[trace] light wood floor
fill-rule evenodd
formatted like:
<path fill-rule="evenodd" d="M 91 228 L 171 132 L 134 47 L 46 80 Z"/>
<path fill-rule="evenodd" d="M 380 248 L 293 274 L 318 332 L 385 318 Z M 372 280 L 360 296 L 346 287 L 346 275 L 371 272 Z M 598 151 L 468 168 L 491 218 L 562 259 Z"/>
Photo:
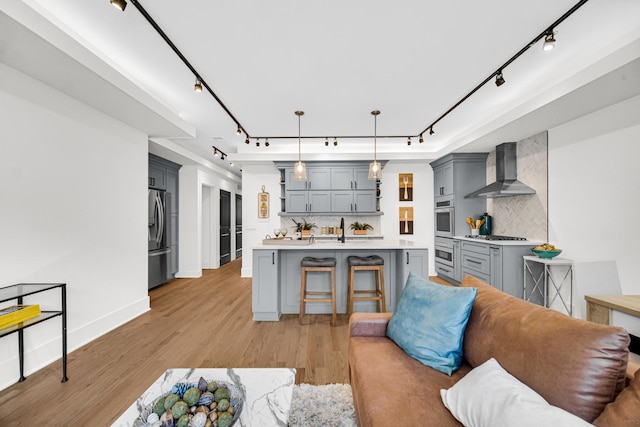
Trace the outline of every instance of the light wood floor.
<path fill-rule="evenodd" d="M 324 384 L 349 382 L 347 360 L 347 315 L 338 315 L 338 326 L 331 328 L 329 315 L 306 315 L 303 327 L 298 324 L 297 315 L 283 315 L 280 322 L 253 322 L 251 310 L 251 279 L 240 278 L 241 260 L 236 260 L 216 270 L 206 270 L 200 279 L 177 279 L 150 292 L 152 310 L 69 354 L 68 359 L 68 383 L 60 383 L 61 361 L 56 362 L 30 375 L 26 381 L 0 391 L 0 426 L 108 426 L 168 368 L 181 367 L 287 367 L 297 369 L 296 383 Z"/>

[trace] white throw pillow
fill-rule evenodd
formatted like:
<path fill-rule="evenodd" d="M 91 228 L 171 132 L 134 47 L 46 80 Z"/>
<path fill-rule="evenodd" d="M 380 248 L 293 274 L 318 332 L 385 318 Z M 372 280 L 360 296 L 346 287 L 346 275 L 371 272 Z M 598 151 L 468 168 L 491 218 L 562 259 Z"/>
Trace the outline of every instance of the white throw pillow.
<path fill-rule="evenodd" d="M 548 404 L 544 398 L 504 370 L 496 359 L 492 358 L 475 368 L 448 390 L 439 390 L 444 404 L 454 417 L 466 427 L 511 427 L 515 426 L 524 427 L 557 426 L 568 427 L 582 427 L 591 425 L 580 418 L 560 408 Z"/>

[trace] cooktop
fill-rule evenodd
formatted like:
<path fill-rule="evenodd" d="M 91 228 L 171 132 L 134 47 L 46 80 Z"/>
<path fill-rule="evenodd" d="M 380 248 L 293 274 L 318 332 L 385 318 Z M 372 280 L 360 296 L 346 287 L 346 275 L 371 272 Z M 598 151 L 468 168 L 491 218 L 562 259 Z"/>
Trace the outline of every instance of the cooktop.
<path fill-rule="evenodd" d="M 485 240 L 497 241 L 500 240 L 526 241 L 527 239 L 528 238 L 520 237 L 507 236 L 495 235 L 466 235 L 463 237 Z"/>

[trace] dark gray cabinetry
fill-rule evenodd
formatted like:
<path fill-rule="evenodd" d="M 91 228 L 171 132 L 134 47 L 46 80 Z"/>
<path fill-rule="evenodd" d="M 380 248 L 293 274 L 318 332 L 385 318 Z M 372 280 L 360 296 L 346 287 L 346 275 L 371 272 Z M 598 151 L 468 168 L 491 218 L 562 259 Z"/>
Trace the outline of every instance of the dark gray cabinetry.
<path fill-rule="evenodd" d="M 168 279 L 173 279 L 178 270 L 178 259 L 179 251 L 178 247 L 179 237 L 179 173 L 180 165 L 149 153 L 148 170 L 148 182 L 149 188 L 163 190 L 170 194 L 170 204 L 166 207 L 168 219 L 170 222 L 170 239 L 169 243 L 171 250 L 168 260 Z"/>
<path fill-rule="evenodd" d="M 434 182 L 435 192 L 434 192 L 436 199 L 443 197 L 451 196 L 454 194 L 453 185 L 453 172 L 454 174 L 453 162 L 445 162 L 442 166 L 435 168 L 434 166 Z"/>
<path fill-rule="evenodd" d="M 281 205 L 282 211 L 279 215 L 310 214 L 379 214 L 379 196 L 377 192 L 379 182 L 368 179 L 368 162 L 307 162 L 307 181 L 293 181 L 293 163 L 275 163 L 281 174 Z"/>

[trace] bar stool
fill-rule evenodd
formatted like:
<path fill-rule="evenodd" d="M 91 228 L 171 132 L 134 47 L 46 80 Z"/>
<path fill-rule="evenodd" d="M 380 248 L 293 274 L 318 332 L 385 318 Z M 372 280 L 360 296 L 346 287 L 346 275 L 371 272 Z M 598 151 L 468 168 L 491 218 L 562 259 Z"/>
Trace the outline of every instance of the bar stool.
<path fill-rule="evenodd" d="M 354 301 L 361 300 L 373 300 L 377 301 L 377 312 L 386 312 L 386 304 L 384 288 L 384 259 L 376 255 L 366 257 L 352 256 L 347 257 L 347 262 L 349 267 L 348 284 L 348 314 L 353 313 L 354 307 Z M 356 290 L 354 280 L 356 271 L 374 271 L 375 279 L 375 290 Z M 364 294 L 369 296 L 355 296 L 358 294 Z"/>
<path fill-rule="evenodd" d="M 301 285 L 300 300 L 299 321 L 302 325 L 302 318 L 305 313 L 305 303 L 310 302 L 331 302 L 332 306 L 332 318 L 331 325 L 336 327 L 336 290 L 335 273 L 336 259 L 332 257 L 323 258 L 305 257 L 301 261 Z M 307 291 L 307 273 L 310 272 L 329 272 L 331 280 L 331 292 Z M 330 298 L 318 298 L 314 296 L 322 296 L 324 295 L 330 295 Z M 312 299 L 307 297 L 312 295 Z"/>

